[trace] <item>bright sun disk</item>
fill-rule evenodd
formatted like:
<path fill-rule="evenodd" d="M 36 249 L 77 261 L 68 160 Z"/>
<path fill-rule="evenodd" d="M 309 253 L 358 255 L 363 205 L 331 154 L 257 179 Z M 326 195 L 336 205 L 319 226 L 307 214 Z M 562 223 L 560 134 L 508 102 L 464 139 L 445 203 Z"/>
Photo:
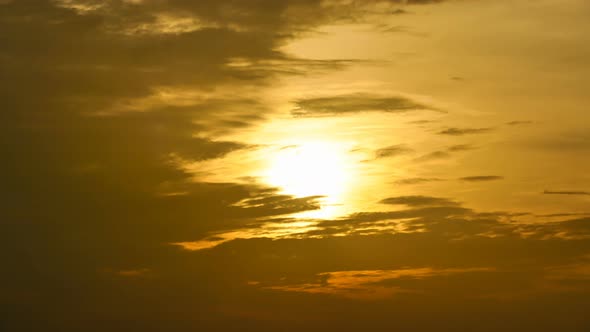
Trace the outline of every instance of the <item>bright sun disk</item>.
<path fill-rule="evenodd" d="M 344 147 L 335 143 L 323 142 L 306 142 L 306 143 L 285 147 L 275 153 L 270 159 L 269 167 L 266 173 L 266 178 L 269 184 L 280 188 L 285 193 L 296 197 L 317 196 L 323 196 L 328 200 L 334 200 L 343 193 L 350 179 L 350 171 Z"/>

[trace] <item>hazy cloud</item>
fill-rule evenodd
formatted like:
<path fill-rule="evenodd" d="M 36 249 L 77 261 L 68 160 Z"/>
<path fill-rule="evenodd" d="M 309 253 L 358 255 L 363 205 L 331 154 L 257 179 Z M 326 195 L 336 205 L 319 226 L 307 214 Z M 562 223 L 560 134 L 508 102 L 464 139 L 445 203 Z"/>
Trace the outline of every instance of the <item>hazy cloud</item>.
<path fill-rule="evenodd" d="M 420 162 L 441 159 L 446 159 L 451 157 L 452 156 L 450 152 L 444 151 L 436 151 L 429 153 L 419 157 L 415 159 L 415 160 Z"/>
<path fill-rule="evenodd" d="M 463 177 L 459 179 L 463 181 L 474 182 L 479 182 L 492 181 L 505 179 L 502 176 L 488 175 L 484 176 L 473 176 Z"/>
<path fill-rule="evenodd" d="M 590 195 L 590 192 L 582 191 L 556 191 L 546 190 L 542 193 L 544 194 L 555 195 Z"/>
<path fill-rule="evenodd" d="M 437 133 L 443 135 L 458 136 L 474 134 L 486 133 L 491 131 L 494 128 L 459 128 L 451 127 L 453 128 L 448 128 Z"/>
<path fill-rule="evenodd" d="M 296 100 L 295 103 L 296 107 L 292 112 L 293 115 L 298 117 L 313 116 L 332 116 L 341 114 L 345 114 L 374 111 L 381 112 L 400 113 L 419 110 L 431 109 L 433 108 L 405 97 L 399 96 L 388 97 L 365 93 L 351 94 L 327 97 L 308 98 Z"/>
<path fill-rule="evenodd" d="M 376 150 L 375 154 L 375 158 L 379 159 L 380 158 L 392 157 L 410 153 L 414 151 L 405 145 L 401 144 L 399 145 L 394 145 L 383 148 Z"/>
<path fill-rule="evenodd" d="M 312 283 L 279 285 L 271 286 L 258 283 L 257 286 L 270 290 L 316 294 L 332 295 L 355 299 L 370 300 L 376 300 L 389 298 L 399 293 L 412 292 L 412 289 L 406 289 L 402 286 L 405 282 L 399 282 L 398 286 L 396 283 L 399 279 L 406 280 L 410 279 L 419 280 L 442 276 L 446 277 L 462 273 L 485 272 L 494 270 L 489 268 L 444 269 L 424 268 L 416 268 L 414 269 L 383 270 L 339 271 L 321 273 L 315 276 L 316 281 Z"/>
<path fill-rule="evenodd" d="M 455 152 L 466 151 L 475 149 L 475 147 L 471 145 L 467 144 L 461 144 L 459 145 L 454 145 L 449 147 L 448 150 L 448 151 Z"/>
<path fill-rule="evenodd" d="M 397 204 L 409 206 L 455 206 L 460 204 L 456 202 L 445 198 L 422 196 L 400 196 L 398 197 L 393 197 L 387 198 L 381 201 L 381 203 L 386 204 Z"/>
<path fill-rule="evenodd" d="M 523 125 L 533 124 L 535 122 L 531 121 L 513 121 L 505 123 L 510 126 L 514 126 Z"/>
<path fill-rule="evenodd" d="M 425 178 L 417 177 L 415 178 L 409 178 L 397 180 L 395 182 L 396 184 L 405 185 L 419 184 L 423 183 L 434 182 L 443 181 L 443 179 L 437 178 Z"/>

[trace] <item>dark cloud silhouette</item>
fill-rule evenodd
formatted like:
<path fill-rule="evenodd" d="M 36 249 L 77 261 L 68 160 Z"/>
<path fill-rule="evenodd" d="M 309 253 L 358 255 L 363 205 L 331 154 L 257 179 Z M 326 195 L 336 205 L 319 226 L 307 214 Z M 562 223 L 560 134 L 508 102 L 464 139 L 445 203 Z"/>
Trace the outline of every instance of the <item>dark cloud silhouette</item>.
<path fill-rule="evenodd" d="M 421 156 L 415 159 L 415 161 L 422 162 L 441 159 L 447 159 L 452 157 L 454 152 L 459 152 L 466 151 L 474 149 L 474 147 L 470 145 L 464 144 L 454 145 L 449 147 L 445 150 L 434 151 L 430 153 Z"/>
<path fill-rule="evenodd" d="M 393 197 L 387 198 L 381 201 L 381 203 L 386 204 L 393 204 L 411 206 L 455 206 L 460 204 L 456 202 L 445 198 L 422 196 L 400 196 L 398 197 Z"/>
<path fill-rule="evenodd" d="M 300 99 L 295 101 L 296 108 L 292 110 L 292 114 L 297 117 L 314 116 L 332 116 L 342 114 L 376 111 L 381 112 L 401 113 L 405 112 L 429 109 L 433 108 L 405 97 L 400 96 L 388 97 L 364 93 L 351 94 L 335 96 Z"/>
<path fill-rule="evenodd" d="M 491 181 L 500 180 L 504 178 L 501 176 L 491 175 L 488 175 L 484 176 L 473 176 L 463 177 L 459 179 L 463 181 L 474 182 L 480 182 Z"/>
<path fill-rule="evenodd" d="M 457 145 L 449 146 L 448 151 L 455 152 L 466 151 L 475 149 L 475 147 L 471 145 L 467 144 L 461 144 Z"/>
<path fill-rule="evenodd" d="M 401 179 L 394 182 L 397 184 L 406 185 L 419 184 L 423 183 L 434 182 L 443 181 L 443 179 L 437 178 L 423 178 L 417 177 L 415 178 L 411 178 Z"/>
<path fill-rule="evenodd" d="M 445 159 L 449 158 L 453 155 L 452 154 L 446 151 L 436 151 L 429 153 L 419 157 L 415 159 L 415 160 L 420 162 L 441 159 Z"/>
<path fill-rule="evenodd" d="M 505 123 L 510 126 L 514 126 L 523 125 L 533 124 L 533 121 L 513 121 Z"/>
<path fill-rule="evenodd" d="M 590 151 L 590 135 L 587 130 L 581 129 L 583 130 L 574 130 L 566 132 L 560 132 L 550 137 L 532 140 L 525 143 L 525 146 L 546 151 L 579 151 L 585 153 L 586 151 Z"/>
<path fill-rule="evenodd" d="M 403 9 L 399 8 L 394 10 L 389 14 L 395 15 L 399 15 L 408 14 L 409 12 Z"/>
<path fill-rule="evenodd" d="M 494 128 L 457 128 L 451 127 L 453 128 L 448 128 L 439 132 L 438 133 L 438 134 L 443 135 L 458 136 L 474 134 L 486 133 L 491 131 Z"/>
<path fill-rule="evenodd" d="M 542 193 L 544 194 L 553 195 L 590 195 L 590 192 L 582 191 L 556 191 L 546 190 Z"/>
<path fill-rule="evenodd" d="M 409 124 L 416 124 L 420 125 L 432 123 L 433 123 L 437 122 L 433 120 L 417 120 L 409 122 Z"/>
<path fill-rule="evenodd" d="M 376 150 L 375 154 L 375 158 L 379 159 L 380 158 L 392 157 L 410 153 L 414 151 L 405 145 L 401 144 L 399 145 L 394 145 L 383 148 Z"/>

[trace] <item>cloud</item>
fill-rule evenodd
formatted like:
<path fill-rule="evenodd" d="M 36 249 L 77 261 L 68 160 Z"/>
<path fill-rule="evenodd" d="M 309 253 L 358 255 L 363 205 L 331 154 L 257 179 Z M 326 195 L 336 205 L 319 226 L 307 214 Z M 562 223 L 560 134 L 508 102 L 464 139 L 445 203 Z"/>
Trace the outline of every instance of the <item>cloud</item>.
<path fill-rule="evenodd" d="M 467 151 L 475 149 L 475 147 L 471 145 L 467 144 L 461 144 L 459 145 L 454 145 L 449 147 L 448 150 L 449 151 L 454 152 Z"/>
<path fill-rule="evenodd" d="M 419 157 L 414 160 L 420 162 L 435 160 L 451 158 L 452 154 L 446 151 L 435 151 L 430 153 L 429 153 Z"/>
<path fill-rule="evenodd" d="M 571 290 L 588 290 L 587 281 L 590 281 L 590 256 L 586 255 L 577 258 L 575 262 L 557 266 L 553 266 L 546 268 L 546 279 L 555 283 L 562 289 Z M 578 282 L 571 282 L 576 281 Z"/>
<path fill-rule="evenodd" d="M 432 110 L 433 108 L 424 104 L 414 101 L 406 97 L 398 96 L 389 97 L 366 93 L 356 93 L 327 97 L 323 97 L 299 99 L 294 101 L 296 108 L 292 110 L 292 114 L 297 117 L 320 116 L 331 116 L 355 113 L 364 112 L 378 112 L 401 113 L 420 110 Z"/>
<path fill-rule="evenodd" d="M 470 182 L 481 182 L 490 181 L 501 180 L 505 178 L 501 176 L 491 175 L 487 175 L 485 176 L 474 176 L 462 177 L 458 179 L 460 180 Z"/>
<path fill-rule="evenodd" d="M 412 124 L 423 125 L 438 122 L 434 120 L 414 120 L 416 121 L 411 121 L 407 123 Z"/>
<path fill-rule="evenodd" d="M 397 180 L 395 182 L 396 184 L 405 185 L 419 184 L 423 183 L 434 182 L 443 181 L 443 179 L 437 178 L 428 178 L 416 177 L 414 178 L 409 178 Z"/>
<path fill-rule="evenodd" d="M 546 190 L 542 193 L 544 194 L 553 195 L 581 195 L 585 196 L 586 195 L 590 195 L 590 192 L 582 191 L 554 191 Z"/>
<path fill-rule="evenodd" d="M 449 147 L 445 150 L 434 151 L 416 158 L 415 161 L 422 162 L 443 159 L 447 159 L 452 157 L 453 153 L 466 151 L 474 149 L 474 147 L 470 145 L 466 144 L 461 144 L 459 145 L 454 145 Z"/>
<path fill-rule="evenodd" d="M 375 151 L 375 158 L 377 159 L 389 157 L 393 157 L 406 154 L 411 153 L 413 150 L 407 147 L 406 145 L 401 144 L 399 145 L 394 145 L 379 149 Z"/>
<path fill-rule="evenodd" d="M 549 151 L 553 150 L 558 151 L 566 151 L 586 153 L 586 151 L 590 151 L 590 135 L 586 129 L 578 129 L 554 134 L 549 137 L 545 137 L 528 141 L 524 145 L 527 147 L 531 147 L 535 149 L 539 149 L 545 151 Z"/>
<path fill-rule="evenodd" d="M 425 196 L 420 196 L 406 196 L 392 197 L 381 200 L 380 203 L 387 204 L 393 204 L 397 205 L 399 204 L 409 206 L 456 206 L 460 204 L 456 202 L 445 198 Z"/>
<path fill-rule="evenodd" d="M 494 128 L 458 128 L 452 127 L 441 131 L 437 133 L 443 135 L 458 136 L 474 134 L 486 133 L 491 131 Z"/>
<path fill-rule="evenodd" d="M 510 121 L 512 122 L 507 122 L 506 125 L 512 126 L 525 125 L 532 124 L 535 122 L 531 121 Z"/>
<path fill-rule="evenodd" d="M 279 291 L 332 295 L 342 297 L 364 300 L 377 300 L 391 297 L 403 292 L 413 292 L 413 289 L 403 289 L 404 282 L 396 282 L 400 280 L 420 280 L 437 277 L 450 276 L 463 273 L 485 272 L 494 271 L 490 268 L 440 269 L 430 268 L 420 268 L 392 270 L 371 270 L 349 271 L 337 271 L 321 273 L 315 276 L 315 282 L 302 284 L 275 285 L 275 286 L 256 283 L 255 285 L 264 289 Z"/>

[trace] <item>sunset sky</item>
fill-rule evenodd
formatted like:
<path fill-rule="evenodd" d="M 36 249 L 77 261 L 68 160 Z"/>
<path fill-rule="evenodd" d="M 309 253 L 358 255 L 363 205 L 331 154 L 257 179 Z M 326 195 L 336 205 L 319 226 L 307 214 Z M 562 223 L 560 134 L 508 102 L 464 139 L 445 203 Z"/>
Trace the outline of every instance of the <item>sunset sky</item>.
<path fill-rule="evenodd" d="M 86 332 L 295 331 L 590 331 L 590 0 L 0 0 L 0 231 L 1 249 L 0 331 Z"/>

